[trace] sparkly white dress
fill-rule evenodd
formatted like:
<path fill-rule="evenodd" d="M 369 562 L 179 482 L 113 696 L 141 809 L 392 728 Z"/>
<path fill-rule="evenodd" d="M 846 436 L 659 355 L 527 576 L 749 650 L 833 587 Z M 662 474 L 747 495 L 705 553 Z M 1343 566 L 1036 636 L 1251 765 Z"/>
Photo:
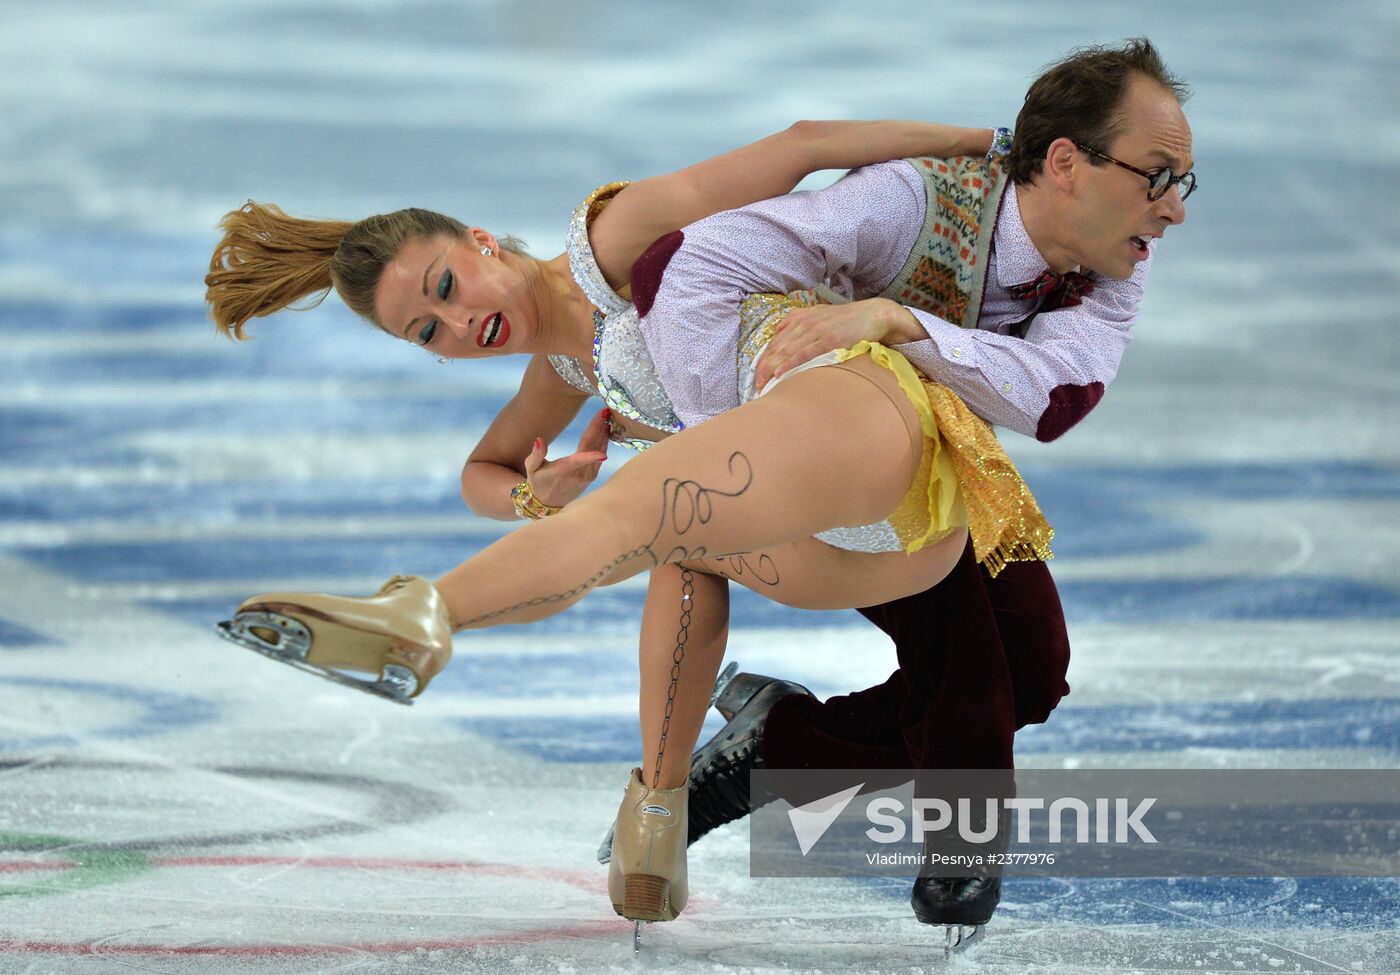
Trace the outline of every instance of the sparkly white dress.
<path fill-rule="evenodd" d="M 593 373 L 597 378 L 596 385 L 589 382 L 586 371 L 576 358 L 550 354 L 549 361 L 564 380 L 587 394 L 602 398 L 611 410 L 661 433 L 675 433 L 684 428 L 663 386 L 644 339 L 637 309 L 611 289 L 597 264 L 588 236 L 589 223 L 625 184 L 606 185 L 593 193 L 573 212 L 566 248 L 573 277 L 594 307 Z M 869 525 L 833 528 L 814 536 L 835 547 L 860 552 L 891 552 L 905 549 L 888 520 Z M 744 402 L 760 394 L 753 389 L 753 367 L 767 340 L 761 343 L 741 342 L 735 365 Z M 655 442 L 612 433 L 611 440 L 640 451 Z M 837 360 L 826 355 L 806 365 L 813 367 Z"/>

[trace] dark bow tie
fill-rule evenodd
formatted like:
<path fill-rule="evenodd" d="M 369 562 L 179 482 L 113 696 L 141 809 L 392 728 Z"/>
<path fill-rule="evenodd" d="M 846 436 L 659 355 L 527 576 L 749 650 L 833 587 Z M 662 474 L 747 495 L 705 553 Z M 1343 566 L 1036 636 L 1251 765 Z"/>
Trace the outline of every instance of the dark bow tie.
<path fill-rule="evenodd" d="M 1073 270 L 1060 275 L 1046 269 L 1034 280 L 1013 286 L 1008 290 L 1013 299 L 1046 298 L 1039 309 L 1043 311 L 1079 305 L 1083 298 L 1093 291 L 1092 279 L 1085 274 Z"/>

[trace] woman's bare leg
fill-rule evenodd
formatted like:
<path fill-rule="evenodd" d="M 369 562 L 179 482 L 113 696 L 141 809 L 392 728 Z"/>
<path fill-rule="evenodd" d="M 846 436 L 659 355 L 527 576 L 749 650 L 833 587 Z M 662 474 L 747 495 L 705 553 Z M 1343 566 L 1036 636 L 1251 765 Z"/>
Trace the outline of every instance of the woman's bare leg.
<path fill-rule="evenodd" d="M 725 650 L 728 632 L 729 608 L 728 582 L 724 578 L 679 565 L 663 565 L 652 571 L 642 623 L 639 653 L 640 675 L 640 714 L 642 753 L 642 780 L 649 788 L 674 789 L 685 782 L 690 768 L 690 757 L 708 709 L 708 702 Z"/>
<path fill-rule="evenodd" d="M 606 484 L 552 517 L 515 530 L 437 582 L 457 628 L 475 628 L 544 618 L 563 610 L 600 583 L 618 581 L 662 564 L 756 551 L 805 538 L 830 527 L 875 522 L 896 508 L 916 472 L 923 444 L 917 416 L 891 373 L 863 358 L 794 375 L 766 396 L 660 442 L 617 472 Z M 922 580 L 922 589 L 938 581 L 936 576 Z"/>
<path fill-rule="evenodd" d="M 727 638 L 727 577 L 788 605 L 823 607 L 868 605 L 926 588 L 947 572 L 964 545 L 962 536 L 914 555 L 853 553 L 829 547 L 809 537 L 823 528 L 876 521 L 899 504 L 917 467 L 923 442 L 916 415 L 890 373 L 862 359 L 793 376 L 768 396 L 663 442 L 629 464 L 598 490 L 553 518 L 522 528 L 438 582 L 457 624 L 474 627 L 541 618 L 563 609 L 596 585 L 614 582 L 654 566 L 640 646 L 643 783 L 662 790 L 683 785 Z M 688 575 L 691 600 L 682 600 Z"/>
<path fill-rule="evenodd" d="M 959 532 L 912 555 L 900 552 L 864 553 L 835 548 L 811 537 L 746 555 L 696 560 L 653 569 L 643 616 L 640 651 L 643 781 L 658 788 L 673 788 L 685 781 L 694 747 L 708 709 L 708 698 L 727 646 L 728 581 L 733 581 L 782 604 L 809 609 L 840 609 L 874 605 L 925 590 L 927 579 L 942 577 L 957 562 L 966 544 L 966 532 Z M 671 678 L 678 647 L 682 647 L 675 692 L 671 695 Z M 683 600 L 686 572 L 691 574 L 691 600 Z M 672 702 L 672 718 L 668 727 L 664 719 L 668 699 Z M 660 779 L 654 779 L 658 755 L 662 757 Z M 659 746 L 665 728 L 665 747 Z M 683 613 L 690 608 L 688 624 Z"/>

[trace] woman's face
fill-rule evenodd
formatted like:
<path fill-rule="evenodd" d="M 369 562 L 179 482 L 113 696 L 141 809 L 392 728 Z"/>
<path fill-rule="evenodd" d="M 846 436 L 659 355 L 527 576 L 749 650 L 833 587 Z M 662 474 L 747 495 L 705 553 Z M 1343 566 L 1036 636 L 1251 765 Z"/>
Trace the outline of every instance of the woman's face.
<path fill-rule="evenodd" d="M 501 260 L 499 247 L 492 236 L 475 228 L 468 237 L 458 239 L 446 237 L 419 238 L 406 241 L 384 270 L 375 294 L 375 312 L 384 331 L 447 358 L 468 358 L 526 352 L 534 332 L 533 312 L 524 276 Z"/>

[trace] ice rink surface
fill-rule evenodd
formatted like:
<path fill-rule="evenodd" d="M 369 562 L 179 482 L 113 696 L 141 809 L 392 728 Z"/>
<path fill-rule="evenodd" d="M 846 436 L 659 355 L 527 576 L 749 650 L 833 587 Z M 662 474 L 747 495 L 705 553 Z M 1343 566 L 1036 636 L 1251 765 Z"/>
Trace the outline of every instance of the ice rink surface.
<path fill-rule="evenodd" d="M 598 593 L 562 617 L 457 639 L 454 664 L 415 708 L 399 708 L 284 669 L 216 640 L 210 627 L 249 593 L 287 587 L 367 593 L 393 572 L 438 573 L 510 527 L 470 516 L 456 495 L 459 465 L 520 375 L 514 361 L 443 365 L 356 322 L 338 304 L 257 323 L 244 346 L 216 338 L 200 301 L 217 216 L 252 196 L 301 214 L 352 217 L 411 204 L 436 207 L 557 254 L 569 209 L 598 183 L 664 172 L 811 117 L 906 117 L 1009 126 L 1033 74 L 1073 45 L 1147 32 L 1197 91 L 1188 105 L 1201 188 L 1159 250 L 1133 347 L 1102 406 L 1060 443 L 1005 437 L 1058 531 L 1055 563 L 1073 636 L 1072 694 L 1048 722 L 1018 737 L 1019 764 L 1052 767 L 1395 767 L 1400 753 L 1400 339 L 1397 335 L 1400 9 L 1392 2 L 1290 2 L 878 4 L 304 0 L 115 3 L 5 4 L 0 41 L 0 784 L 0 973 L 901 972 L 942 969 L 937 933 L 911 918 L 906 881 L 751 880 L 743 824 L 712 834 L 691 852 L 692 905 L 676 923 L 650 926 L 642 966 L 630 959 L 629 925 L 612 915 L 594 855 L 634 756 L 636 584 Z M 1400 882 L 1388 880 L 1011 881 L 985 941 L 947 967 L 959 972 L 1400 972 Z M 894 665 L 888 641 L 853 613 L 796 613 L 736 592 L 731 659 L 835 694 L 882 679 Z"/>

